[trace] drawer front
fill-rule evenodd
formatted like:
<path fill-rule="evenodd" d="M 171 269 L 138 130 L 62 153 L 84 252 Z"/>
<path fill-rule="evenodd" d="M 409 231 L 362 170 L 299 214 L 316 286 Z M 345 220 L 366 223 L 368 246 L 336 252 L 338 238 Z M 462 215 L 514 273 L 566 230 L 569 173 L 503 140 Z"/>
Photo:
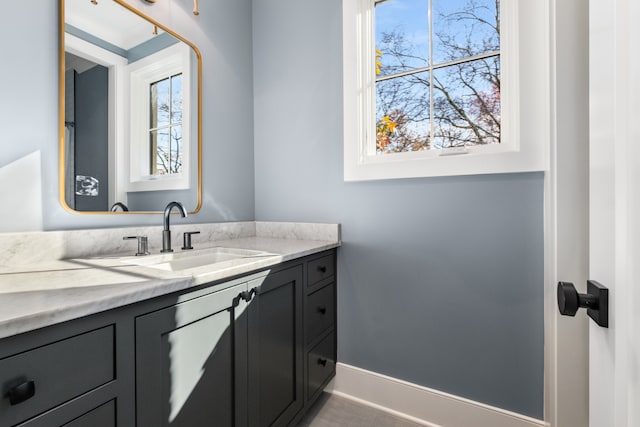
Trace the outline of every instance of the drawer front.
<path fill-rule="evenodd" d="M 305 335 L 307 344 L 314 340 L 322 333 L 334 325 L 335 313 L 335 284 L 333 283 L 307 296 L 307 303 L 305 307 Z"/>
<path fill-rule="evenodd" d="M 84 396 L 61 405 L 14 427 L 114 427 L 118 426 L 117 421 L 116 400 L 113 399 L 97 406 L 87 404 L 85 395 Z"/>
<path fill-rule="evenodd" d="M 307 286 L 311 286 L 327 278 L 334 276 L 335 272 L 335 265 L 333 253 L 321 258 L 313 260 L 308 263 L 307 282 Z"/>
<path fill-rule="evenodd" d="M 326 381 L 334 375 L 335 371 L 335 332 L 325 337 L 317 346 L 310 350 L 307 357 L 308 369 L 308 388 L 307 399 L 310 400 L 321 388 Z"/>
<path fill-rule="evenodd" d="M 114 326 L 108 326 L 96 330 L 29 350 L 0 360 L 0 384 L 2 395 L 0 402 L 0 425 L 13 425 L 26 420 L 110 381 L 115 379 L 114 345 Z"/>
<path fill-rule="evenodd" d="M 116 412 L 115 401 L 112 400 L 70 422 L 63 425 L 63 427 L 116 427 Z"/>

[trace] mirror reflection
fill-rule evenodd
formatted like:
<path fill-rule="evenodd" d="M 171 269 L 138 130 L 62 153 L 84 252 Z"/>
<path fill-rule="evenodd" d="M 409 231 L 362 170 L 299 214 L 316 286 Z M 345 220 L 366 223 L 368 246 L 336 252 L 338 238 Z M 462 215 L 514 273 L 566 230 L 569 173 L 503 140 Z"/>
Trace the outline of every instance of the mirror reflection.
<path fill-rule="evenodd" d="M 161 24 L 139 14 L 119 0 L 62 0 L 64 14 L 63 51 L 64 77 L 61 103 L 64 107 L 61 141 L 64 170 L 62 176 L 64 200 L 69 209 L 82 212 L 111 212 L 160 211 L 169 201 L 178 200 L 191 212 L 199 210 L 201 195 L 199 162 L 200 144 L 200 90 L 201 62 L 197 48 Z"/>

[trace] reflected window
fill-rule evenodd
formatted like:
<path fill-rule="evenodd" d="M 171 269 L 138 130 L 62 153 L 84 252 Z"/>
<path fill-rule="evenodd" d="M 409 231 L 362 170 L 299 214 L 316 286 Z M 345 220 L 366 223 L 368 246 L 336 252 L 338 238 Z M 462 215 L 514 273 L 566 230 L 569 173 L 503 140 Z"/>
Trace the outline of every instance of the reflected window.
<path fill-rule="evenodd" d="M 182 83 L 182 73 L 159 80 L 150 84 L 150 114 L 149 135 L 150 175 L 160 175 L 177 174 L 182 172 L 183 158 L 183 151 L 182 112 L 183 108 Z"/>
<path fill-rule="evenodd" d="M 182 189 L 189 188 L 189 162 L 192 145 L 190 141 L 189 108 L 191 101 L 189 94 L 191 77 L 190 51 L 182 45 L 173 45 L 129 65 L 131 92 L 130 175 L 127 191 L 146 191 Z"/>

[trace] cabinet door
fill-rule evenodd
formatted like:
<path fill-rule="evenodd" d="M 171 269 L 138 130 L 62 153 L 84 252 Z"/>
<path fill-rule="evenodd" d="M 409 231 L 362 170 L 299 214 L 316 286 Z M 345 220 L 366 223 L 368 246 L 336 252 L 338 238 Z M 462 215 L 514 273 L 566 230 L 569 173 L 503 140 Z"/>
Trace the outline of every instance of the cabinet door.
<path fill-rule="evenodd" d="M 242 402 L 246 397 L 246 362 L 247 322 L 244 318 L 246 303 L 238 296 L 248 288 L 246 282 L 214 293 L 200 297 L 136 318 L 136 366 L 137 426 L 145 427 L 245 426 Z"/>
<path fill-rule="evenodd" d="M 249 283 L 249 288 L 258 291 L 249 304 L 249 425 L 253 427 L 284 426 L 300 411 L 303 405 L 303 349 L 302 308 L 303 300 L 302 265 L 267 275 L 264 279 L 254 280 Z"/>

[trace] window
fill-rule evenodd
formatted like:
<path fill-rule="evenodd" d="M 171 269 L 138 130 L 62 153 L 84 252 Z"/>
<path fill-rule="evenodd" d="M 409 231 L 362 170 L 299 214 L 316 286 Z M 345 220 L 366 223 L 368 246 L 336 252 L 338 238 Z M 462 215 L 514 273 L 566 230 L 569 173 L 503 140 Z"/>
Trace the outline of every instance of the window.
<path fill-rule="evenodd" d="M 343 1 L 345 180 L 360 180 L 531 171 L 546 169 L 546 137 L 549 126 L 549 82 L 548 11 L 542 2 L 521 2 L 514 0 L 348 0 Z"/>
<path fill-rule="evenodd" d="M 127 191 L 149 191 L 183 189 L 189 188 L 189 127 L 183 124 L 190 123 L 188 114 L 190 78 L 190 52 L 188 46 L 177 44 L 146 57 L 129 65 L 131 118 L 129 148 L 131 158 L 127 186 Z"/>

